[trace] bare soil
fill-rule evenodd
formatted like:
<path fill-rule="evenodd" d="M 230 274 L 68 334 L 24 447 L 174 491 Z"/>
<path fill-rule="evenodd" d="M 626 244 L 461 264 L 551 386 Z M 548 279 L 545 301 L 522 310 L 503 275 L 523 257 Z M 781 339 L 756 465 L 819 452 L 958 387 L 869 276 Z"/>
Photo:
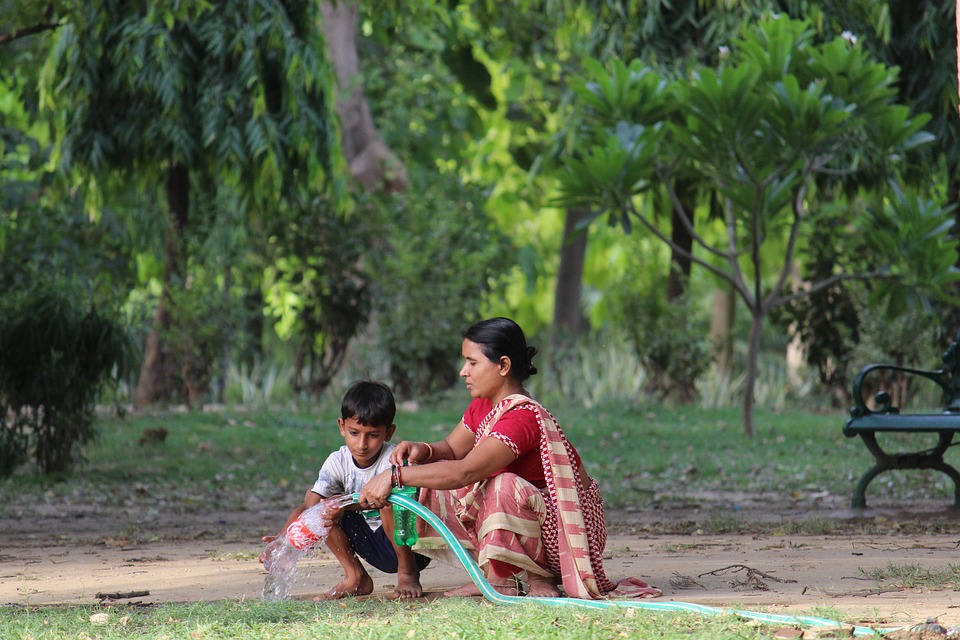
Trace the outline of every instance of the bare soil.
<path fill-rule="evenodd" d="M 904 509 L 877 499 L 870 510 L 846 510 L 847 496 L 794 497 L 714 495 L 689 497 L 637 512 L 608 512 L 609 530 L 606 571 L 613 578 L 637 576 L 663 589 L 663 599 L 730 608 L 789 613 L 817 611 L 853 624 L 903 626 L 935 617 L 946 626 L 960 626 L 960 585 L 939 583 L 908 588 L 872 581 L 863 572 L 886 567 L 915 567 L 939 573 L 960 560 L 960 525 L 957 511 L 944 503 L 917 502 Z M 151 509 L 118 512 L 71 503 L 19 508 L 0 519 L 0 605 L 85 604 L 119 602 L 134 604 L 259 599 L 265 574 L 256 558 L 263 546 L 259 537 L 285 519 L 286 509 L 203 514 L 170 514 Z M 342 578 L 339 566 L 329 553 L 322 552 L 305 563 L 294 597 L 306 599 L 326 591 Z M 422 582 L 429 598 L 437 597 L 446 589 L 464 584 L 469 579 L 461 567 L 434 563 L 423 572 Z M 387 597 L 394 586 L 393 576 L 370 570 L 376 585 L 374 597 Z M 733 533 L 723 533 L 725 521 Z"/>

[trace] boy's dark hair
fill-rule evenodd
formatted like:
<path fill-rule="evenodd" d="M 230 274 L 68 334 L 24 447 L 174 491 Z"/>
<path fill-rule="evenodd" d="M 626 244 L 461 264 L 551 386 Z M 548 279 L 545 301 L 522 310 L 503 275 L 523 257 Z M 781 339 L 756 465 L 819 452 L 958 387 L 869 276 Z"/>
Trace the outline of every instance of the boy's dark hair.
<path fill-rule="evenodd" d="M 396 406 L 394 397 L 389 387 L 382 383 L 370 381 L 359 381 L 352 384 L 343 397 L 341 408 L 341 419 L 346 420 L 354 417 L 360 425 L 371 427 L 384 427 L 389 428 L 393 423 L 396 413 Z"/>

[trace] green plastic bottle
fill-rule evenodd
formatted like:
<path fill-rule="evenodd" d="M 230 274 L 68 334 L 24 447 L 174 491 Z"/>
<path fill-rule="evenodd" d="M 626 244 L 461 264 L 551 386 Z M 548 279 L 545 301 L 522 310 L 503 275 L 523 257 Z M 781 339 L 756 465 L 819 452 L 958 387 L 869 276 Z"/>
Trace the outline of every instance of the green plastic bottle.
<path fill-rule="evenodd" d="M 392 503 L 392 509 L 394 524 L 394 540 L 397 545 L 402 546 L 412 546 L 417 542 L 418 538 L 416 527 L 416 514 L 412 511 L 396 503 Z M 404 487 L 392 489 L 393 494 L 403 495 L 412 499 L 416 499 L 417 487 Z"/>

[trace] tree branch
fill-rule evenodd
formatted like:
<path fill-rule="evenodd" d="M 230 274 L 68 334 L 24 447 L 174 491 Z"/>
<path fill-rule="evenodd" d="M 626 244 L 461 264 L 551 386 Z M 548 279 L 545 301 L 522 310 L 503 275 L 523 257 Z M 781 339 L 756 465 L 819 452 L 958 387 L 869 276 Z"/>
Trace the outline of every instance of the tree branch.
<path fill-rule="evenodd" d="M 36 34 L 44 31 L 57 29 L 63 25 L 63 23 L 58 22 L 54 23 L 40 24 L 15 30 L 9 33 L 4 34 L 0 34 L 0 46 L 6 45 L 16 40 Z"/>
<path fill-rule="evenodd" d="M 730 283 L 743 298 L 748 305 L 752 305 L 752 299 L 742 280 L 738 280 L 735 276 L 696 256 L 674 242 L 670 237 L 665 234 L 651 221 L 638 211 L 631 201 L 629 205 L 631 214 L 646 228 L 658 238 L 674 250 L 692 262 L 706 269 L 723 280 Z M 736 260 L 713 249 L 713 252 L 726 257 L 729 264 L 736 266 Z"/>

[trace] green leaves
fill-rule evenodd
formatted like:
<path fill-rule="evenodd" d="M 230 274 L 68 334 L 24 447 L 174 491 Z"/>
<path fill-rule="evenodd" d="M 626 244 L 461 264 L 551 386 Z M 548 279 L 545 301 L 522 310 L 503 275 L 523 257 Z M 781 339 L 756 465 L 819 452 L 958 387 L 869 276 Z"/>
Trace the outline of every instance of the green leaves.
<path fill-rule="evenodd" d="M 238 187 L 264 193 L 292 187 L 296 181 L 320 182 L 331 175 L 338 146 L 332 119 L 332 73 L 324 58 L 323 43 L 316 26 L 315 3 L 274 1 L 251 3 L 237 0 L 215 3 L 154 2 L 141 14 L 115 0 L 80 6 L 71 24 L 63 28 L 58 45 L 46 68 L 44 91 L 49 105 L 57 117 L 63 161 L 99 175 L 162 172 L 167 163 L 180 163 L 202 173 L 250 177 L 271 163 L 281 170 L 260 175 L 261 181 L 236 180 Z"/>
<path fill-rule="evenodd" d="M 886 257 L 887 264 L 880 263 L 885 277 L 876 280 L 871 299 L 876 304 L 886 299 L 888 316 L 895 316 L 903 313 L 909 305 L 930 308 L 932 298 L 945 298 L 949 284 L 960 281 L 960 271 L 956 266 L 958 258 L 958 241 L 949 233 L 956 224 L 936 202 L 893 186 L 894 195 L 880 207 L 871 208 L 865 212 L 861 226 L 866 244 L 872 255 Z"/>
<path fill-rule="evenodd" d="M 922 128 L 928 119 L 894 103 L 896 72 L 872 60 L 862 49 L 841 38 L 818 45 L 806 23 L 779 18 L 766 20 L 746 30 L 734 43 L 729 57 L 717 68 L 701 66 L 684 79 L 665 81 L 637 60 L 627 65 L 617 60 L 604 67 L 595 61 L 584 63 L 588 75 L 574 86 L 581 119 L 576 122 L 569 155 L 563 160 L 566 173 L 561 202 L 638 215 L 632 199 L 658 186 L 655 174 L 667 181 L 683 176 L 714 192 L 727 206 L 731 227 L 725 237 L 736 231 L 735 246 L 716 249 L 739 255 L 739 247 L 795 237 L 816 204 L 805 195 L 836 184 L 856 185 L 859 179 L 876 185 L 881 178 L 895 176 L 905 152 L 932 139 Z M 791 214 L 780 236 L 770 236 L 774 217 Z M 731 264 L 727 276 L 736 281 L 739 268 Z"/>
<path fill-rule="evenodd" d="M 596 146 L 589 149 L 580 157 L 564 157 L 562 161 L 568 173 L 562 189 L 559 201 L 562 206 L 598 205 L 602 208 L 612 207 L 619 211 L 628 208 L 628 199 L 646 187 L 652 171 L 660 128 L 649 128 L 620 123 L 617 127 L 610 131 L 603 146 Z"/>

